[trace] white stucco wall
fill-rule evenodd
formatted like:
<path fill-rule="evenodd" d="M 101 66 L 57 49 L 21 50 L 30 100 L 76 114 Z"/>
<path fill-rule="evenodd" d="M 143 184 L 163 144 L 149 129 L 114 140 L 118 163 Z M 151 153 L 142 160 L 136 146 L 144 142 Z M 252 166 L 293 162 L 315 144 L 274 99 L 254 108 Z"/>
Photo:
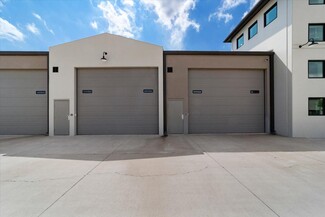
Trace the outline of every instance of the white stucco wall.
<path fill-rule="evenodd" d="M 293 121 L 293 136 L 298 137 L 302 137 L 325 138 L 325 116 L 308 116 L 308 97 L 325 97 L 325 78 L 317 79 L 308 79 L 308 60 L 325 60 L 325 43 L 321 42 L 317 45 L 309 47 L 310 46 L 306 46 L 299 48 L 299 44 L 305 44 L 308 40 L 308 23 L 325 23 L 325 5 L 309 5 L 307 0 L 305 1 L 293 1 L 293 45 Z"/>
<path fill-rule="evenodd" d="M 275 51 L 274 64 L 274 106 L 275 130 L 278 135 L 291 136 L 292 134 L 292 113 L 291 115 L 292 107 L 292 91 L 291 87 L 292 81 L 292 67 L 291 56 L 292 50 L 291 46 L 292 36 L 292 0 L 283 0 L 279 1 L 271 0 L 242 30 L 242 31 L 237 34 L 232 41 L 232 49 L 235 51 Z M 278 17 L 271 23 L 264 28 L 264 14 L 276 1 L 278 5 Z M 258 34 L 249 40 L 248 39 L 248 28 L 258 19 Z M 244 31 L 245 44 L 238 49 L 236 47 L 237 39 Z"/>
<path fill-rule="evenodd" d="M 70 135 L 76 135 L 76 113 L 77 109 L 76 100 L 76 69 L 81 67 L 92 68 L 128 67 L 153 67 L 158 68 L 159 110 L 159 134 L 163 136 L 163 51 L 162 47 L 106 33 L 52 47 L 49 50 L 49 100 L 49 135 L 54 136 L 54 100 L 61 99 L 66 99 L 70 100 L 70 114 L 75 115 L 70 117 Z M 103 63 L 100 59 L 104 51 L 108 52 L 108 61 Z M 59 66 L 59 73 L 52 73 L 52 66 Z"/>

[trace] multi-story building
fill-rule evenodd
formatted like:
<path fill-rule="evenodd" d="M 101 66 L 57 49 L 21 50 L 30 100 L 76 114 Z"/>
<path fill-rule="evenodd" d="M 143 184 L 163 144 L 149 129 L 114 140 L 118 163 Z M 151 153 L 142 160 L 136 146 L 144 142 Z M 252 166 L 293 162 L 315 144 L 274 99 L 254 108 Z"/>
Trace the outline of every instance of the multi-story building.
<path fill-rule="evenodd" d="M 324 137 L 325 133 L 325 44 L 325 0 L 261 0 L 242 20 L 233 30 L 224 41 L 232 44 L 233 51 L 272 51 L 275 53 L 274 60 L 274 100 L 274 114 L 275 130 L 277 134 L 296 137 Z"/>

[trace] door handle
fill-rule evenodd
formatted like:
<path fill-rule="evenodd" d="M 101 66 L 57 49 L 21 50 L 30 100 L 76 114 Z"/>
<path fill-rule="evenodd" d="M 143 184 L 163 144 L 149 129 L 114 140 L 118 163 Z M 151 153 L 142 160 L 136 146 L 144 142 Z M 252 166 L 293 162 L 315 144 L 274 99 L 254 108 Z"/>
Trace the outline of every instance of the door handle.
<path fill-rule="evenodd" d="M 181 115 L 182 120 L 184 120 L 184 114 Z"/>

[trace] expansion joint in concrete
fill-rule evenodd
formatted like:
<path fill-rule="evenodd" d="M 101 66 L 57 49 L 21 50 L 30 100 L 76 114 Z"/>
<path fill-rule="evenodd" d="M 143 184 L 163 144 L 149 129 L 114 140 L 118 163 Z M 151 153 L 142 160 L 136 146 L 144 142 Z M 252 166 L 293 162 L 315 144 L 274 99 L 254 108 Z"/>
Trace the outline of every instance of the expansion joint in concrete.
<path fill-rule="evenodd" d="M 273 209 L 257 195 L 247 186 L 237 178 L 234 174 L 218 161 L 214 158 L 207 152 L 205 152 L 203 148 L 198 144 L 193 142 L 188 141 L 189 143 L 193 143 L 204 153 L 217 164 L 222 168 L 231 176 L 243 187 L 250 193 L 265 206 L 273 213 L 277 216 L 280 217 L 282 217 L 277 213 L 276 213 L 274 209 Z"/>
<path fill-rule="evenodd" d="M 93 171 L 101 164 L 110 158 L 111 155 L 120 147 L 122 143 L 120 143 L 113 149 L 114 150 L 110 153 L 101 161 L 92 168 L 76 182 L 60 196 L 44 210 L 37 216 L 39 217 L 41 216 L 48 210 L 62 198 L 77 185 L 86 177 Z"/>

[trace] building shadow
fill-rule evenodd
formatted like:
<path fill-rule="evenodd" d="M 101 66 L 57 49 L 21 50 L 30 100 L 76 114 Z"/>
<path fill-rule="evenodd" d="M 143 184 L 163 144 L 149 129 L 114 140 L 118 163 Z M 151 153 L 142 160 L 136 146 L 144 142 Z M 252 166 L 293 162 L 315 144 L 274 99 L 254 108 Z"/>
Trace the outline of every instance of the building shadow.
<path fill-rule="evenodd" d="M 226 135 L 171 135 L 167 137 L 153 136 L 86 136 L 64 137 L 31 136 L 7 137 L 0 137 L 0 155 L 8 157 L 43 158 L 94 161 L 116 161 L 140 159 L 176 157 L 181 156 L 203 155 L 206 153 L 243 153 L 266 152 L 304 152 L 325 151 L 325 139 L 292 138 L 263 134 L 228 134 Z"/>

